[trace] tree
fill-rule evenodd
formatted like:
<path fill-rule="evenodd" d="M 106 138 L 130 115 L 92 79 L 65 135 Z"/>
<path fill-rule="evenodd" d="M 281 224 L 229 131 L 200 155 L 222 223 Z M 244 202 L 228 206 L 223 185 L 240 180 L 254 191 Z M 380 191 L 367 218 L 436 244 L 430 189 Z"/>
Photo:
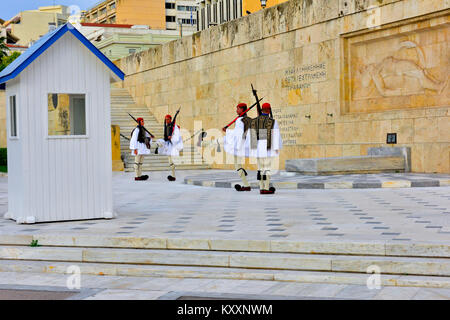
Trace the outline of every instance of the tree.
<path fill-rule="evenodd" d="M 7 47 L 6 42 L 6 38 L 4 37 L 0 37 L 0 59 L 8 55 L 8 51 L 11 50 Z"/>
<path fill-rule="evenodd" d="M 16 51 L 14 52 L 12 52 L 11 55 L 7 56 L 9 55 L 4 56 L 1 58 L 0 59 L 0 71 L 2 71 L 7 66 L 11 63 L 18 57 L 22 54 Z"/>

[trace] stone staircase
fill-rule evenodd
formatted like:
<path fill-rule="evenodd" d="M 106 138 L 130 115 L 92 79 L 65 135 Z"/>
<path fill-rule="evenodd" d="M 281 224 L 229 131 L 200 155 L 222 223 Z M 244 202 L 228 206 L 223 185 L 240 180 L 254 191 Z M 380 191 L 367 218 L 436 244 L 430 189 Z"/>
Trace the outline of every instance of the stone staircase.
<path fill-rule="evenodd" d="M 123 276 L 234 279 L 287 281 L 317 283 L 339 283 L 364 285 L 377 269 L 381 272 L 380 279 L 382 286 L 413 286 L 443 288 L 450 288 L 450 255 L 449 246 L 429 244 L 403 244 L 343 242 L 309 242 L 217 239 L 209 240 L 174 238 L 115 237 L 111 236 L 47 234 L 43 235 L 0 235 L 0 272 L 66 273 L 68 265 L 79 265 L 82 274 Z M 31 240 L 38 240 L 39 247 L 30 247 Z"/>
<path fill-rule="evenodd" d="M 136 122 L 127 114 L 129 113 L 136 118 L 141 117 L 145 119 L 145 127 L 158 139 L 163 137 L 163 124 L 159 123 L 147 107 L 136 105 L 133 99 L 126 89 L 111 87 L 111 124 L 120 126 L 120 133 L 129 138 L 132 130 L 136 127 Z M 207 169 L 211 167 L 206 164 L 201 155 L 196 150 L 189 142 L 184 145 L 184 149 L 180 155 L 179 161 L 176 165 L 177 169 L 187 170 L 192 169 Z M 143 171 L 157 171 L 168 170 L 168 157 L 166 156 L 152 154 L 144 158 Z M 134 156 L 132 156 L 129 147 L 129 141 L 121 136 L 120 138 L 122 159 L 124 160 L 125 171 L 133 171 Z"/>

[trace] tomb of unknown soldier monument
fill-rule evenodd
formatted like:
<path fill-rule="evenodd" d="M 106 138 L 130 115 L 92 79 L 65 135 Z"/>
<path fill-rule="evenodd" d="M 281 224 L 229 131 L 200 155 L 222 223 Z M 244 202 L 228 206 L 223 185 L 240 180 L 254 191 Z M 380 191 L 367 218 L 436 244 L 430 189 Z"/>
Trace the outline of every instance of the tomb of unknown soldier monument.
<path fill-rule="evenodd" d="M 430 173 L 450 173 L 449 68 L 449 13 L 446 1 L 438 0 L 368 0 L 364 1 L 352 0 L 299 0 L 286 2 L 143 52 L 133 54 L 116 62 L 126 74 L 123 88 L 127 89 L 137 104 L 145 105 L 158 119 L 182 107 L 181 125 L 191 131 L 222 128 L 232 116 L 232 107 L 239 102 L 254 103 L 250 85 L 254 85 L 260 97 L 271 103 L 274 117 L 279 121 L 284 146 L 279 159 L 279 169 L 295 170 L 288 160 L 298 159 L 349 158 L 357 173 L 359 163 L 369 156 L 371 148 L 408 147 L 410 167 L 407 171 Z M 376 173 L 377 166 L 390 172 L 405 172 L 405 167 L 398 159 L 378 154 L 371 162 Z M 211 164 L 212 168 L 231 168 L 219 160 L 220 155 L 215 155 Z M 387 144 L 387 133 L 396 133 L 396 145 Z M 367 166 L 363 163 L 360 172 L 366 172 Z M 353 161 L 351 157 L 363 157 L 360 161 Z"/>
<path fill-rule="evenodd" d="M 69 23 L 45 35 L 0 73 L 0 83 L 6 83 L 6 90 L 0 90 L 0 156 L 7 146 L 7 172 L 0 172 L 0 299 L 21 296 L 77 299 L 236 300 L 281 300 L 287 305 L 290 300 L 329 299 L 450 300 L 450 9 L 448 0 L 289 0 L 274 6 L 275 1 L 230 1 L 236 17 L 238 8 L 256 8 L 242 17 L 222 19 L 220 9 L 228 0 L 197 2 L 196 16 L 217 9 L 218 21 L 210 14 L 198 32 L 112 62 Z M 94 7 L 112 13 L 117 1 L 108 0 Z M 132 17 L 139 0 L 120 0 Z M 155 6 L 168 12 L 180 3 L 166 2 L 166 8 L 155 1 Z M 178 312 L 167 303 L 165 317 Z M 273 313 L 277 319 L 281 309 L 274 304 Z"/>

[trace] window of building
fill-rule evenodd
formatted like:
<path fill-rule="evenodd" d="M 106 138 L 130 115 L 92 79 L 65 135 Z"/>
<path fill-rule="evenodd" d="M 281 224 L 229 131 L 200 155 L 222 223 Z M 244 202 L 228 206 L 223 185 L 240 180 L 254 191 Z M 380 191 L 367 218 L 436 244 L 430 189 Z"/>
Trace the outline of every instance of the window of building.
<path fill-rule="evenodd" d="M 165 4 L 165 8 L 168 9 L 175 9 L 175 3 L 170 3 L 166 2 Z"/>
<path fill-rule="evenodd" d="M 223 23 L 224 21 L 224 14 L 223 1 L 220 2 L 220 8 L 219 6 L 220 12 L 220 23 Z"/>
<path fill-rule="evenodd" d="M 198 22 L 200 17 L 199 16 L 199 12 L 197 11 L 196 14 L 197 20 Z M 197 23 L 197 31 L 200 31 L 200 25 L 201 24 Z"/>
<path fill-rule="evenodd" d="M 48 135 L 51 136 L 86 135 L 86 99 L 84 94 L 62 94 L 50 93 L 48 96 Z"/>
<path fill-rule="evenodd" d="M 166 22 L 176 22 L 176 17 L 174 16 L 166 16 Z"/>
<path fill-rule="evenodd" d="M 205 8 L 202 8 L 201 11 L 202 26 L 202 30 L 205 29 L 206 24 L 205 17 Z"/>
<path fill-rule="evenodd" d="M 225 0 L 227 1 L 226 5 L 227 13 L 226 21 L 230 21 L 231 19 L 231 11 L 230 13 L 231 8 L 230 4 L 230 0 Z"/>
<path fill-rule="evenodd" d="M 109 7 L 110 11 L 111 10 L 116 8 L 116 4 L 114 1 Z"/>
<path fill-rule="evenodd" d="M 9 100 L 10 102 L 10 106 L 9 104 L 10 110 L 10 137 L 16 137 L 18 136 L 17 123 L 17 111 L 16 100 L 16 96 L 10 96 Z"/>
<path fill-rule="evenodd" d="M 112 24 L 116 23 L 116 16 L 112 16 L 110 19 L 110 23 Z"/>
<path fill-rule="evenodd" d="M 213 16 L 214 22 L 218 23 L 216 22 L 218 21 L 217 19 L 217 5 L 215 2 L 213 5 L 213 14 L 214 12 Z"/>
<path fill-rule="evenodd" d="M 236 19 L 237 17 L 237 0 L 233 0 L 233 19 Z"/>
<path fill-rule="evenodd" d="M 100 11 L 100 15 L 102 15 L 106 14 L 106 6 L 104 9 L 103 7 Z"/>
<path fill-rule="evenodd" d="M 192 20 L 189 18 L 179 18 L 178 21 L 181 24 L 192 24 L 192 25 L 196 24 L 196 19 L 192 19 Z"/>
<path fill-rule="evenodd" d="M 136 48 L 129 48 L 128 50 L 130 54 L 132 54 L 136 52 Z"/>

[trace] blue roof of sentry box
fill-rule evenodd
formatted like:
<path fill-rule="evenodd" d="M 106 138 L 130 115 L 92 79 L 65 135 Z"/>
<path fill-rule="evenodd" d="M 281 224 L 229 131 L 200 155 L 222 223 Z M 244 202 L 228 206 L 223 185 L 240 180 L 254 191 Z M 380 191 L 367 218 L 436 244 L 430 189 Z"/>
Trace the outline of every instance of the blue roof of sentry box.
<path fill-rule="evenodd" d="M 123 80 L 125 74 L 114 64 L 83 35 L 73 26 L 67 23 L 48 33 L 37 41 L 28 49 L 9 65 L 0 73 L 0 84 L 4 83 L 14 78 L 18 75 L 47 49 L 67 32 L 70 32 L 109 68 L 119 79 Z"/>

